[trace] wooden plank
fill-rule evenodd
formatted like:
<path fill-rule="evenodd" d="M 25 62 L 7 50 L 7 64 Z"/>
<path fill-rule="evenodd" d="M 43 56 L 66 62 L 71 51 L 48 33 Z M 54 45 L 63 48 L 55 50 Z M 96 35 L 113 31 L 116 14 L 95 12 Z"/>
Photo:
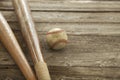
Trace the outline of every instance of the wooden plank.
<path fill-rule="evenodd" d="M 120 7 L 119 4 L 120 6 L 120 1 L 118 0 L 112 1 L 114 0 L 106 1 L 97 1 L 99 0 L 95 1 L 85 0 L 86 1 L 81 0 L 83 1 L 79 0 L 49 0 L 45 1 L 43 0 L 39 0 L 33 1 L 35 0 L 30 0 L 29 3 L 31 7 L 31 10 L 40 11 L 42 10 L 47 11 L 120 11 Z M 0 9 L 3 10 L 13 10 L 12 4 L 11 1 L 3 0 L 0 2 Z"/>
<path fill-rule="evenodd" d="M 95 22 L 110 23 L 120 23 L 120 13 L 111 12 L 99 13 L 100 12 L 96 13 L 88 12 L 89 13 L 84 12 L 80 13 L 82 12 L 68 12 L 70 13 L 66 12 L 32 12 L 33 18 L 35 21 L 36 22 L 55 22 L 53 23 L 58 22 L 65 22 L 63 23 L 68 22 L 72 23 L 77 22 L 77 23 L 82 22 Z M 7 20 L 7 21 L 11 22 L 15 22 L 17 21 L 16 17 L 15 12 L 11 11 L 2 11 L 3 14 Z"/>
<path fill-rule="evenodd" d="M 118 68 L 98 68 L 90 67 L 92 68 L 86 67 L 57 67 L 53 66 L 49 68 L 52 79 L 53 80 L 97 80 L 95 79 L 100 80 L 119 80 L 120 78 L 120 69 Z M 21 72 L 17 69 L 0 69 L 0 80 L 8 80 L 6 79 L 13 80 L 25 80 Z"/>
<path fill-rule="evenodd" d="M 81 1 L 120 1 L 120 0 L 78 0 Z M 45 0 L 48 1 L 79 1 L 77 0 Z M 43 0 L 26 0 L 29 1 L 45 1 Z M 3 0 L 6 1 L 12 1 L 10 0 Z"/>
<path fill-rule="evenodd" d="M 61 28 L 65 30 L 66 30 L 68 35 L 81 35 L 88 34 L 103 35 L 119 35 L 120 33 L 120 26 L 119 28 L 120 24 L 118 23 L 35 23 L 37 31 L 41 33 L 42 34 L 46 34 L 47 32 L 48 31 L 53 28 L 57 28 L 55 27 Z M 11 22 L 9 22 L 9 23 L 11 27 L 14 31 L 20 31 L 20 27 L 19 23 Z"/>
<path fill-rule="evenodd" d="M 74 35 L 69 35 L 69 43 L 65 49 L 58 51 L 54 51 L 48 48 L 45 37 L 45 35 L 43 35 L 40 33 L 39 32 L 39 36 L 43 51 L 43 55 L 45 59 L 45 61 L 49 64 L 47 65 L 54 66 L 91 66 L 108 67 L 120 67 L 120 53 L 119 55 L 120 49 L 120 36 L 102 35 L 78 35 L 80 36 Z M 6 51 L 1 48 L 4 46 L 1 46 L 0 51 L 0 65 L 6 65 L 11 64 L 9 65 L 14 65 L 14 63 Z M 27 50 L 27 46 L 26 48 L 25 44 L 21 38 L 21 34 L 17 32 L 18 33 L 15 33 L 19 42 L 23 49 L 30 63 L 32 63 L 31 60 L 29 52 Z"/>

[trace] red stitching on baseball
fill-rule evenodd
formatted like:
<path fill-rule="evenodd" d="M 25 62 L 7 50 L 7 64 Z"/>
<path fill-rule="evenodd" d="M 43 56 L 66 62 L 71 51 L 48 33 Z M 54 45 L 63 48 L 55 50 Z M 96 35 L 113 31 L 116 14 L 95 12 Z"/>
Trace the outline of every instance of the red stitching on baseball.
<path fill-rule="evenodd" d="M 58 44 L 62 42 L 65 43 L 69 42 L 68 41 L 64 39 L 62 39 L 57 41 L 52 45 L 52 49 L 53 48 Z"/>

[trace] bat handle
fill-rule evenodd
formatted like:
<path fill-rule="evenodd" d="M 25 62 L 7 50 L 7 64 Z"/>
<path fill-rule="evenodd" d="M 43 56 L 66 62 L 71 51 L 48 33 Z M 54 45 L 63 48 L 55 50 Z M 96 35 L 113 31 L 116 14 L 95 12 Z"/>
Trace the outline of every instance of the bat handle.
<path fill-rule="evenodd" d="M 44 62 L 39 61 L 39 62 L 36 63 L 35 66 L 36 73 L 38 77 L 38 80 L 51 80 L 49 72 L 47 66 L 48 65 Z"/>

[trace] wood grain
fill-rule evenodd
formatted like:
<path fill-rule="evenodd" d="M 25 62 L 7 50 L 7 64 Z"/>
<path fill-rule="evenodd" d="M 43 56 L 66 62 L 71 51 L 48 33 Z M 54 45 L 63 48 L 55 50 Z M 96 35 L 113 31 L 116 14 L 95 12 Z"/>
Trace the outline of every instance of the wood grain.
<path fill-rule="evenodd" d="M 37 31 L 42 34 L 46 34 L 48 30 L 49 31 L 51 29 L 56 27 L 61 28 L 66 30 L 68 35 L 82 35 L 87 34 L 102 35 L 119 35 L 120 33 L 120 26 L 119 28 L 120 24 L 118 23 L 85 23 L 87 22 L 79 23 L 45 23 L 47 22 L 39 23 L 37 22 L 35 23 Z M 20 31 L 20 25 L 16 22 L 9 22 L 9 23 L 11 27 L 14 31 Z"/>
<path fill-rule="evenodd" d="M 120 77 L 118 74 L 120 74 L 118 69 L 120 68 L 98 68 L 90 67 L 92 68 L 84 67 L 54 67 L 52 66 L 48 69 L 50 69 L 50 74 L 52 74 L 52 80 L 61 80 L 59 79 L 68 80 L 97 80 L 95 79 L 102 80 L 119 80 L 119 76 Z M 0 73 L 1 78 L 1 79 L 6 80 L 25 80 L 20 71 L 16 68 L 11 68 L 13 69 L 1 69 L 0 71 L 1 71 Z M 61 68 L 61 70 L 58 69 Z M 5 73 L 3 74 L 1 74 L 1 73 Z M 12 73 L 7 73 L 10 72 Z M 69 72 L 70 74 L 67 73 Z M 17 75 L 14 75 L 15 74 Z"/>
<path fill-rule="evenodd" d="M 29 3 L 31 7 L 31 10 L 39 11 L 43 10 L 41 11 L 120 11 L 120 8 L 119 4 L 120 6 L 120 1 L 118 0 L 115 1 L 111 0 L 105 1 L 95 0 L 97 1 L 85 0 L 86 1 L 80 0 L 81 1 L 77 0 L 68 0 L 70 1 L 66 0 L 45 0 L 47 1 L 41 0 L 34 0 L 36 1 L 32 0 L 28 0 L 30 1 Z M 3 10 L 13 10 L 12 3 L 10 1 L 6 0 L 5 1 L 3 0 L 0 2 L 0 9 Z"/>
<path fill-rule="evenodd" d="M 112 12 L 98 13 L 100 12 L 96 13 L 89 12 L 85 13 L 87 12 L 81 12 L 83 13 L 79 12 L 80 13 L 76 12 L 75 13 L 73 12 L 32 12 L 33 18 L 35 22 L 55 22 L 53 23 L 58 22 L 65 22 L 63 23 L 68 22 L 72 23 L 77 22 L 77 23 L 82 22 L 95 22 L 110 23 L 120 23 L 120 14 L 118 13 Z M 14 12 L 12 11 L 2 11 L 2 12 L 7 20 L 7 21 L 11 22 L 15 22 L 19 20 L 16 19 L 16 16 Z"/>

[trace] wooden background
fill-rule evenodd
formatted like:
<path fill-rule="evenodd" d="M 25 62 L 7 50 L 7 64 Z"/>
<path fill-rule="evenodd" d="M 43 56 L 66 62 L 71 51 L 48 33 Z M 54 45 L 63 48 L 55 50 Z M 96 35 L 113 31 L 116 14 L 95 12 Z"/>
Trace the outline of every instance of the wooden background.
<path fill-rule="evenodd" d="M 31 8 L 33 17 L 36 23 L 36 27 L 40 38 L 41 46 L 42 44 L 43 53 L 45 60 L 48 64 L 52 80 L 120 80 L 120 1 L 118 0 L 28 0 Z M 24 77 L 15 63 L 7 51 L 1 43 L 0 44 L 0 80 L 25 80 Z M 15 34 L 28 60 L 32 67 L 33 67 L 32 61 L 26 46 L 23 38 L 20 31 L 20 27 L 13 8 L 12 5 L 11 0 L 0 0 L 0 10 L 3 14 L 9 23 Z M 45 36 L 46 33 L 49 29 L 57 27 L 58 27 L 66 30 L 69 37 L 69 43 L 66 48 L 60 51 L 54 51 L 50 49 L 49 48 L 46 43 Z"/>

